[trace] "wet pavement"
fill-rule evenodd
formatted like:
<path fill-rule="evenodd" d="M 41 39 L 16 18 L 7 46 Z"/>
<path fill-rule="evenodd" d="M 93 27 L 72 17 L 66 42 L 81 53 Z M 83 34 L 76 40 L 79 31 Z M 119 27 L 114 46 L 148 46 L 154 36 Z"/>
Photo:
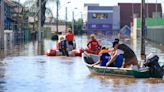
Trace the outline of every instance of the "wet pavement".
<path fill-rule="evenodd" d="M 121 77 L 108 76 L 96 75 L 90 73 L 90 72 L 83 62 L 82 58 L 78 57 L 48 57 L 44 55 L 38 55 L 38 43 L 34 41 L 35 42 L 30 42 L 23 45 L 16 46 L 12 46 L 12 50 L 8 49 L 5 53 L 6 57 L 0 61 L 0 92 L 163 92 L 164 88 L 164 79 L 152 79 L 154 78 L 146 79 L 140 79 Z M 147 42 L 147 47 L 150 51 L 147 51 L 148 54 L 151 51 L 160 55 L 160 62 L 164 62 L 164 46 L 153 44 L 149 42 Z M 87 41 L 87 37 L 83 36 L 84 37 L 77 37 L 76 41 L 78 47 L 83 47 L 85 48 Z M 44 43 L 44 48 L 43 50 L 45 51 L 51 48 L 55 47 L 55 42 L 50 40 L 45 40 Z M 104 40 L 100 42 L 103 43 L 107 46 L 111 44 L 112 43 L 105 40 Z M 126 39 L 125 43 L 131 43 L 131 41 L 127 40 Z M 137 54 L 139 54 L 139 50 L 140 49 L 135 49 Z M 136 47 L 138 48 L 138 46 L 132 46 L 132 48 Z M 138 41 L 135 45 L 139 45 Z"/>

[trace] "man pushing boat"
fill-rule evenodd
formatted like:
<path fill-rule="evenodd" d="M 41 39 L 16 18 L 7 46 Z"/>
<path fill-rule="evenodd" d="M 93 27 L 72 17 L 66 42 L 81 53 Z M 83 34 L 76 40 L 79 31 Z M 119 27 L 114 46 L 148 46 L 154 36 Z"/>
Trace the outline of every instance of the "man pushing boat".
<path fill-rule="evenodd" d="M 123 60 L 116 59 L 118 58 L 118 56 L 122 55 L 124 59 L 124 63 L 123 67 L 126 68 L 130 67 L 130 65 L 134 65 L 138 67 L 139 69 L 140 65 L 139 66 L 138 62 L 137 58 L 135 54 L 131 48 L 124 44 L 119 44 L 119 39 L 115 39 L 115 41 L 113 43 L 113 54 L 110 60 L 106 65 L 107 66 L 121 64 L 123 63 Z"/>

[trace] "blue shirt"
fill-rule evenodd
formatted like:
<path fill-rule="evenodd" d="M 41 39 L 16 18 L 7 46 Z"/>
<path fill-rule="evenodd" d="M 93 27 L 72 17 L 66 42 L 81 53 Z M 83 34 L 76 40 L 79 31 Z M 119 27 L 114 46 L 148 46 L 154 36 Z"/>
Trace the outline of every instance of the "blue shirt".
<path fill-rule="evenodd" d="M 101 54 L 100 58 L 101 62 L 100 66 L 106 66 L 106 63 L 111 59 L 110 54 L 106 53 L 102 54 Z"/>
<path fill-rule="evenodd" d="M 68 41 L 66 40 L 64 40 L 60 42 L 60 48 L 62 49 L 66 49 L 68 46 Z"/>
<path fill-rule="evenodd" d="M 121 54 L 119 55 L 118 55 L 114 63 L 114 66 L 120 68 L 122 66 L 123 62 L 123 55 Z"/>

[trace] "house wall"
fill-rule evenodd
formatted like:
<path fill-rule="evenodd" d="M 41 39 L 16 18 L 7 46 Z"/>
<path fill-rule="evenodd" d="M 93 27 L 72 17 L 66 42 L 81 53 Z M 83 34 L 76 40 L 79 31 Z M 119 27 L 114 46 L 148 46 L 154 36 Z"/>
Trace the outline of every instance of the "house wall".
<path fill-rule="evenodd" d="M 164 40 L 163 42 L 164 36 L 164 19 L 160 18 L 161 19 L 146 19 L 147 30 L 145 32 L 145 37 L 146 39 L 157 43 L 162 44 L 164 45 Z M 137 37 L 140 37 L 141 31 L 140 24 L 141 26 L 140 19 L 135 18 L 134 21 L 133 29 L 131 37 L 134 39 L 137 39 Z"/>
<path fill-rule="evenodd" d="M 89 6 L 85 6 L 84 9 L 84 16 L 85 14 L 84 21 L 84 26 L 86 27 L 84 27 L 86 31 L 91 31 L 95 32 L 99 31 L 103 32 L 108 31 L 119 30 L 120 28 L 120 8 L 117 6 L 101 6 L 97 5 L 91 6 L 93 5 L 87 5 Z M 94 18 L 95 13 L 96 14 L 104 14 L 108 16 L 104 18 Z"/>
<path fill-rule="evenodd" d="M 130 28 L 132 21 L 133 23 L 133 18 L 136 17 L 140 17 L 141 13 L 140 15 L 141 11 L 141 4 L 139 3 L 118 3 L 118 6 L 120 6 L 120 24 L 121 28 L 125 26 L 126 25 L 128 25 Z M 158 16 L 162 17 L 162 8 L 160 3 L 156 4 L 156 3 L 147 3 L 145 4 L 146 10 L 146 17 L 151 18 L 153 18 L 154 14 L 153 16 L 153 13 L 156 12 L 156 6 L 157 4 L 157 13 L 158 11 L 160 15 Z"/>

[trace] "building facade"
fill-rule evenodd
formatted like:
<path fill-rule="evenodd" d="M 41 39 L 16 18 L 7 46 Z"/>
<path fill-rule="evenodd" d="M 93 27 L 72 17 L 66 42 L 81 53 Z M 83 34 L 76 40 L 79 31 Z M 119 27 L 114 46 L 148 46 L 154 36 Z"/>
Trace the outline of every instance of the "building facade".
<path fill-rule="evenodd" d="M 23 6 L 17 2 L 8 0 L 4 0 L 4 14 L 3 19 L 5 19 L 0 21 L 4 21 L 4 32 L 5 34 L 3 35 L 12 35 L 12 40 L 15 42 L 20 40 L 24 40 L 25 34 L 26 32 L 24 31 L 27 31 L 28 21 L 28 16 L 25 15 L 26 11 L 27 12 Z M 5 37 L 10 37 L 8 36 L 3 36 Z M 4 38 L 6 39 L 8 38 Z"/>
<path fill-rule="evenodd" d="M 119 6 L 100 6 L 97 4 L 84 4 L 84 11 L 83 20 L 84 24 L 83 29 L 87 31 L 102 31 L 100 32 L 105 31 L 118 31 L 120 28 L 120 10 Z"/>
<path fill-rule="evenodd" d="M 133 22 L 133 18 L 137 17 L 140 18 L 141 12 L 141 3 L 118 3 L 118 5 L 120 8 L 120 24 L 121 28 L 125 26 L 126 25 L 130 27 L 131 26 Z M 145 16 L 146 14 L 146 18 L 162 17 L 162 8 L 160 3 L 146 3 L 145 5 L 146 9 Z"/>

